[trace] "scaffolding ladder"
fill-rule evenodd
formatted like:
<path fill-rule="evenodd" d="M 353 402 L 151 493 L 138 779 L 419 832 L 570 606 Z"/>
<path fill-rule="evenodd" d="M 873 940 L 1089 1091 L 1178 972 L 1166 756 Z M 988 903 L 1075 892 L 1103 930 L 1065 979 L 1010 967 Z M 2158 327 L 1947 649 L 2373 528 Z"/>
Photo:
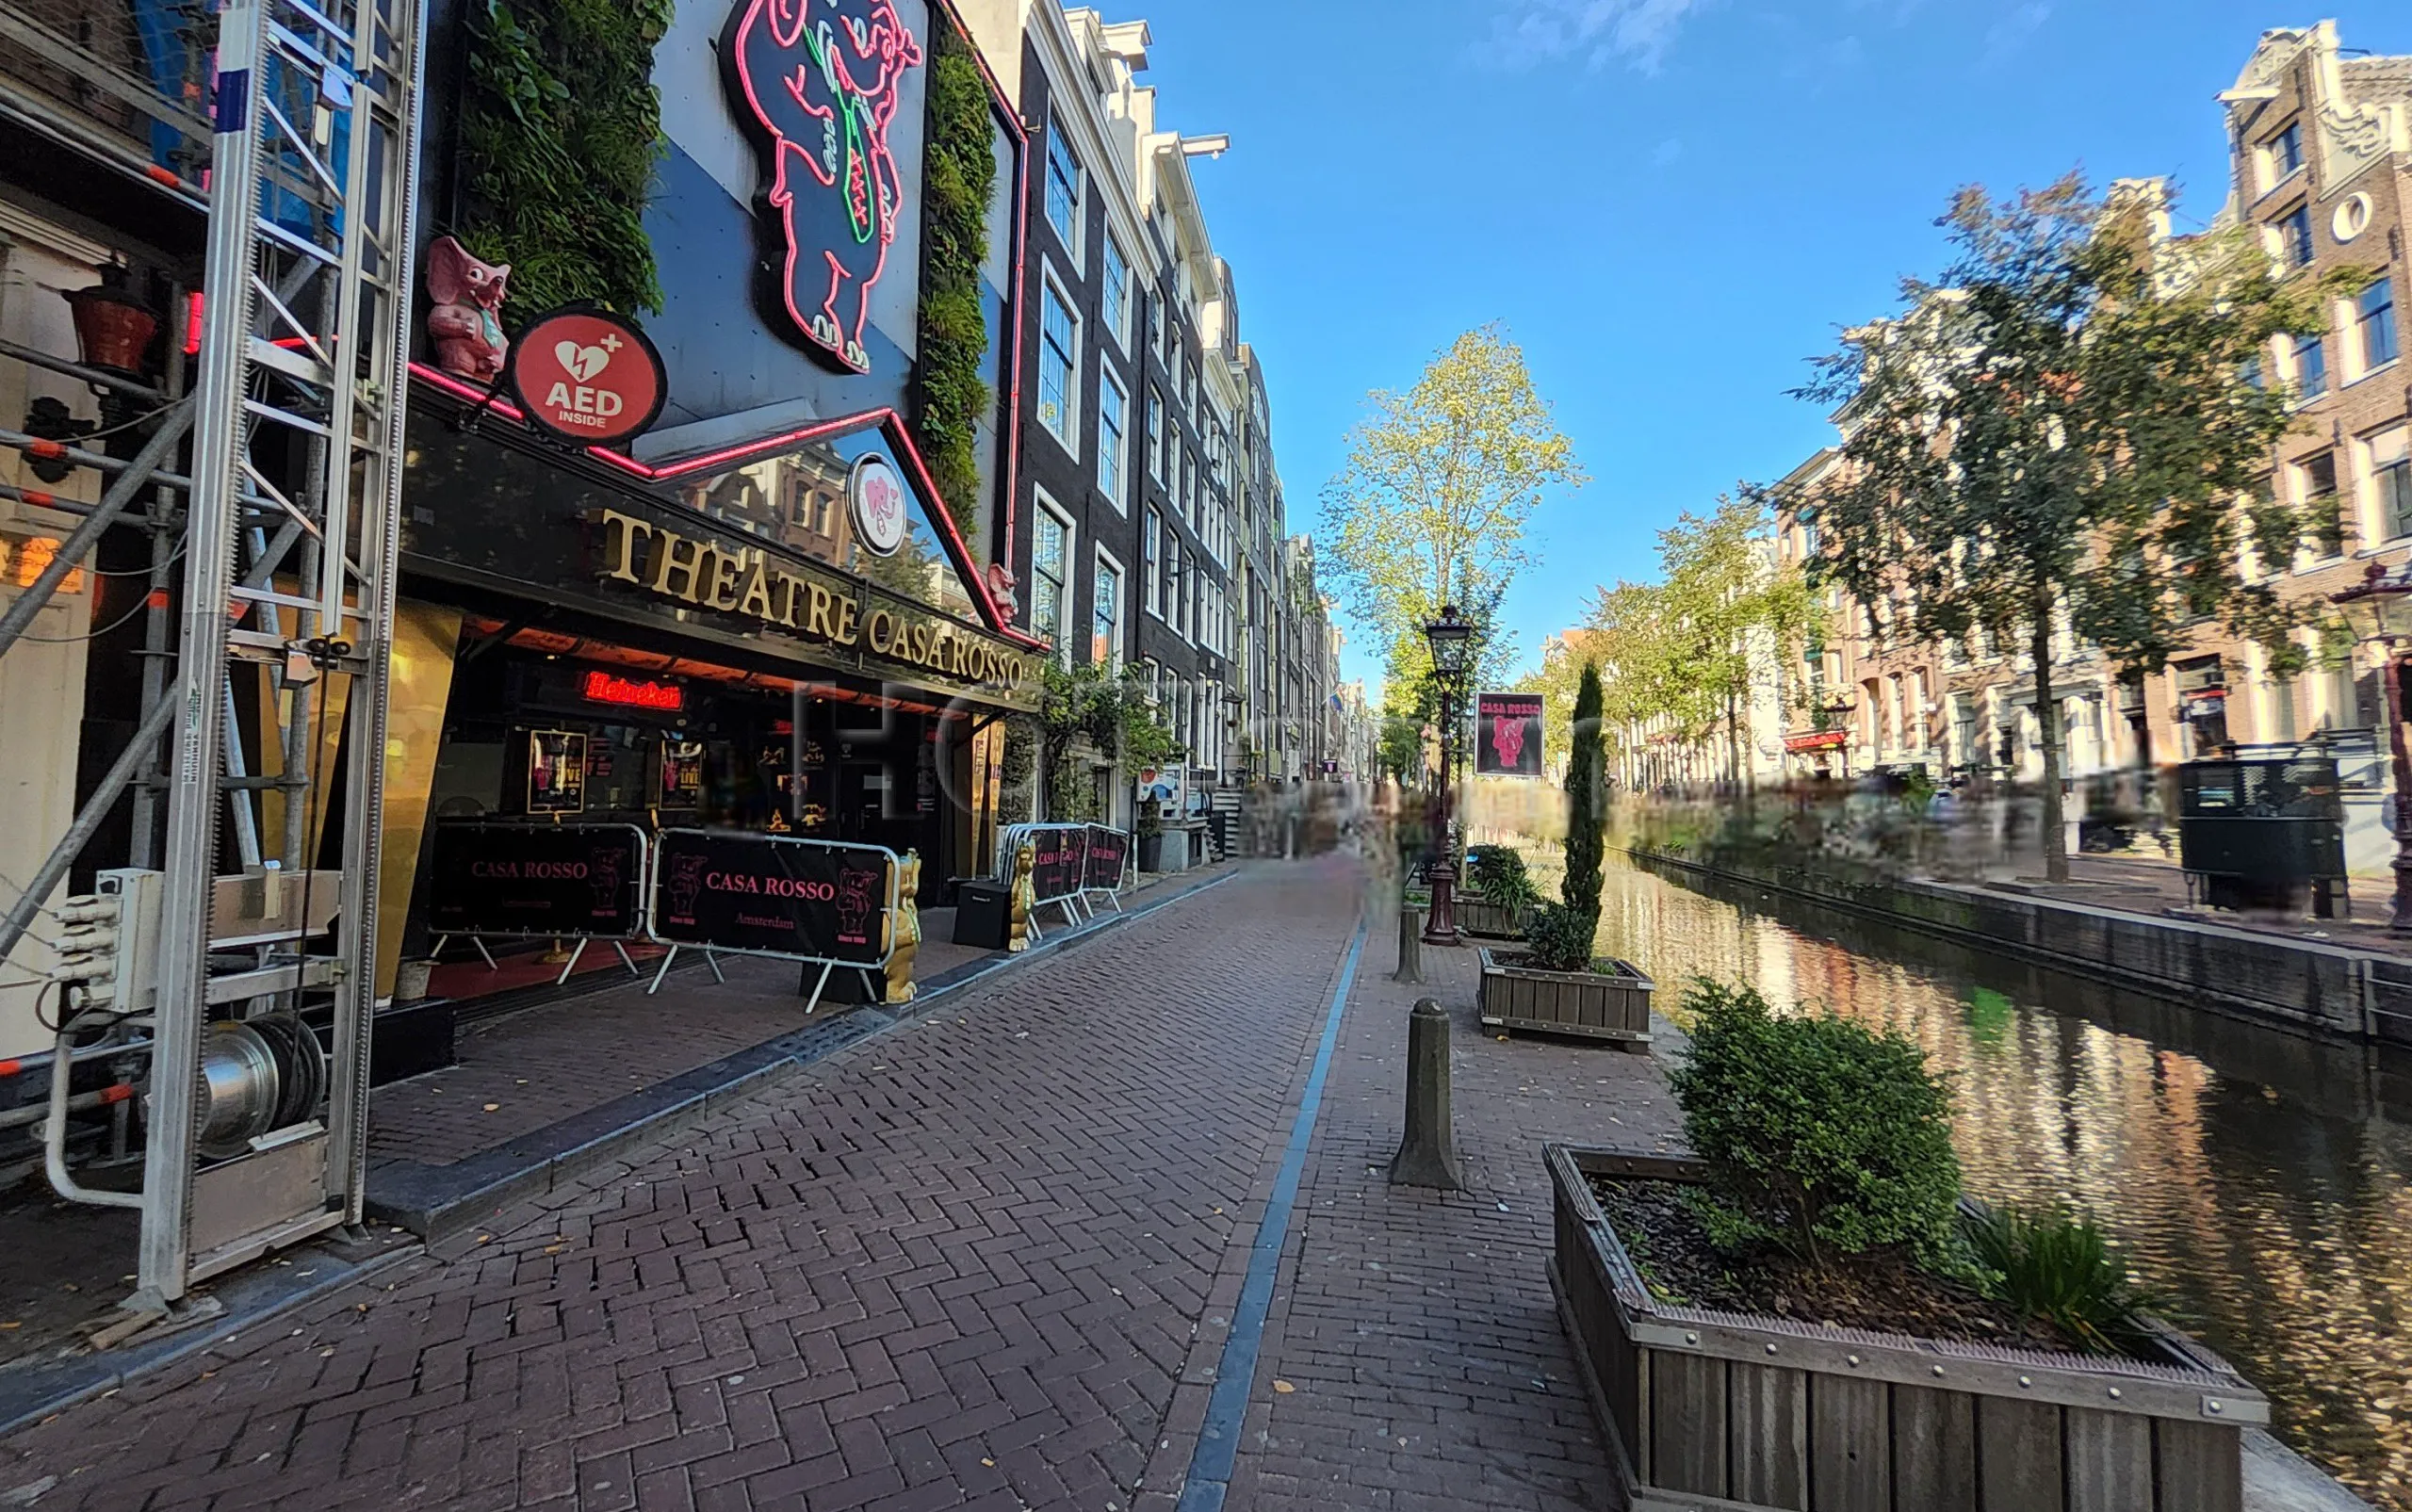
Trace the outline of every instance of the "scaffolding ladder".
<path fill-rule="evenodd" d="M 147 1139 L 139 1194 L 86 1189 L 70 1177 L 53 1141 L 52 1183 L 73 1199 L 140 1209 L 138 1308 L 167 1311 L 198 1281 L 362 1216 L 370 1019 L 374 1005 L 383 771 L 404 433 L 424 22 L 423 0 L 222 0 L 216 22 L 202 330 L 191 395 L 179 398 L 174 365 L 151 436 L 130 462 L 68 448 L 67 459 L 108 475 L 106 492 L 0 621 L 1 655 L 146 487 L 153 491 L 154 590 L 164 588 L 174 564 L 169 497 L 184 495 L 180 612 L 172 628 L 172 672 L 148 673 L 139 729 L 30 885 L 0 920 L 0 960 L 12 951 L 123 792 L 136 789 L 135 865 L 148 865 L 155 804 L 165 797 L 155 926 L 110 915 L 122 950 L 142 951 L 143 1000 L 113 1000 L 81 1024 L 130 1025 L 150 1054 Z M 201 1067 L 213 1019 L 308 992 L 334 1000 L 324 1083 L 269 1134 L 205 1156 Z M 312 951 L 313 910 L 304 902 L 298 926 L 243 941 L 250 958 L 231 966 L 213 918 L 229 881 L 220 875 L 220 824 L 232 814 L 240 863 L 310 879 L 321 849 L 341 856 L 330 951 Z M 272 778 L 244 772 L 232 672 L 246 663 L 265 670 L 282 766 Z M 344 685 L 341 772 L 326 770 L 336 680 Z M 285 793 L 283 834 L 265 836 L 256 793 Z M 77 1022 L 64 1012 L 55 1062 L 62 1089 Z M 154 652 L 169 650 L 164 593 L 153 593 Z M 188 431 L 189 466 L 171 470 Z"/>

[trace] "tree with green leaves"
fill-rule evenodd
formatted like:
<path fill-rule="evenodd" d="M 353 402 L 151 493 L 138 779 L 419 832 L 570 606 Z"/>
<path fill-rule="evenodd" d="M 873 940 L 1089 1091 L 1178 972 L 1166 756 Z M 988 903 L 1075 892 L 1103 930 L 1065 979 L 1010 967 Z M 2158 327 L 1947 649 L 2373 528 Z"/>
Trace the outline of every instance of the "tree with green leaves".
<path fill-rule="evenodd" d="M 1558 902 L 1537 908 L 1528 930 L 1531 964 L 1549 971 L 1582 971 L 1589 969 L 1601 908 L 1603 880 L 1605 789 L 1601 721 L 1603 687 L 1597 665 L 1584 662 L 1573 712 L 1570 758 L 1565 789 L 1568 798 L 1565 864 Z"/>
<path fill-rule="evenodd" d="M 2054 632 L 2065 627 L 2128 671 L 2157 671 L 2212 617 L 2269 646 L 2280 666 L 2301 656 L 2289 638 L 2296 610 L 2241 569 L 2247 545 L 2265 562 L 2291 561 L 2304 528 L 2266 489 L 2273 445 L 2290 429 L 2292 394 L 2259 376 L 2275 338 L 2323 332 L 2326 301 L 2348 285 L 2279 271 L 2245 228 L 2172 242 L 2157 185 L 2124 184 L 2099 197 L 2074 174 L 1997 203 L 1980 186 L 1961 189 L 1941 221 L 1958 253 L 1938 281 L 1904 280 L 1900 315 L 1848 333 L 1801 396 L 1841 407 L 1842 466 L 1811 496 L 1788 502 L 1815 512 L 1819 547 L 1812 581 L 1837 583 L 1870 612 L 1880 633 L 1953 642 L 1981 628 L 1998 643 L 2028 648 L 2043 759 L 2043 837 L 2048 875 L 2067 876 L 2062 823 L 2062 731 L 2054 682 Z"/>
<path fill-rule="evenodd" d="M 1355 618 L 1381 642 L 1394 643 L 1453 604 L 1488 632 L 1505 588 L 1531 558 L 1524 532 L 1532 512 L 1548 488 L 1579 486 L 1585 480 L 1569 440 L 1556 430 L 1548 403 L 1535 390 L 1521 350 L 1493 325 L 1462 333 L 1431 362 L 1410 391 L 1371 395 L 1372 414 L 1350 434 L 1347 463 L 1325 487 L 1319 550 Z M 1484 633 L 1479 666 L 1485 675 L 1503 675 L 1513 647 L 1506 635 Z"/>

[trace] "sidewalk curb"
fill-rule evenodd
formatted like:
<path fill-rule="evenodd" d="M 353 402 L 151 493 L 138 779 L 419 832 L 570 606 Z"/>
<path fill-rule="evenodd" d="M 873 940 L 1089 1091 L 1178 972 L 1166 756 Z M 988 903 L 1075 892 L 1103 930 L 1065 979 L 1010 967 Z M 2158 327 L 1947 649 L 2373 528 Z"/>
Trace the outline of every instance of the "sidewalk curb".
<path fill-rule="evenodd" d="M 430 1165 L 399 1158 L 377 1161 L 368 1169 L 365 1210 L 375 1220 L 409 1228 L 432 1245 L 492 1219 L 506 1209 L 567 1187 L 603 1164 L 727 1103 L 769 1090 L 845 1049 L 895 1030 L 960 990 L 1081 946 L 1128 923 L 1232 881 L 1242 873 L 1234 869 L 1048 936 L 1026 951 L 967 963 L 925 984 L 912 1003 L 893 1006 L 866 1005 L 817 1021 L 536 1130 L 451 1165 Z"/>
<path fill-rule="evenodd" d="M 425 1245 L 416 1241 L 354 1260 L 321 1249 L 315 1254 L 312 1276 L 302 1285 L 295 1268 L 256 1264 L 217 1282 L 208 1293 L 225 1309 L 220 1315 L 151 1343 L 106 1353 L 84 1353 L 45 1364 L 24 1363 L 0 1374 L 0 1437 L 9 1436 L 49 1416 L 202 1352 L 232 1337 L 425 1253 Z"/>

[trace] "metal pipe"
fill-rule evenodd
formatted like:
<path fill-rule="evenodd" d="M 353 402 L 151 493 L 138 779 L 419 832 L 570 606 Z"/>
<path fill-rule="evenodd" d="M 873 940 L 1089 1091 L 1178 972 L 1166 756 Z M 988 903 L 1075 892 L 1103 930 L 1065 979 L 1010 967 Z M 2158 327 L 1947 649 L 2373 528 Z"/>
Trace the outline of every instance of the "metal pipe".
<path fill-rule="evenodd" d="M 156 431 L 106 491 L 99 504 L 57 549 L 41 575 L 0 615 L 0 656 L 20 638 L 58 587 L 127 506 L 193 422 L 193 405 L 187 400 L 180 400 L 163 417 Z M 0 947 L 0 958 L 5 958 L 6 949 Z"/>
<path fill-rule="evenodd" d="M 0 1061 L 0 1079 L 39 1071 L 46 1072 L 54 1052 L 50 1050 L 41 1050 L 24 1056 Z M 74 1064 L 79 1064 L 111 1055 L 140 1051 L 147 1048 L 138 1042 L 122 1040 L 112 1040 L 73 1051 Z"/>
<path fill-rule="evenodd" d="M 65 1149 L 73 1050 L 69 1041 L 76 1020 L 64 1020 L 54 1049 L 51 1092 L 44 1129 L 44 1162 L 53 1190 L 65 1199 L 92 1205 L 139 1209 L 146 1203 L 143 1194 L 108 1192 L 84 1188 L 75 1181 L 66 1167 Z"/>
<path fill-rule="evenodd" d="M 175 561 L 174 491 L 163 484 L 155 494 L 149 516 L 151 549 L 139 707 L 146 714 L 165 700 L 171 625 L 172 570 Z M 155 744 L 146 748 L 132 800 L 129 865 L 145 870 L 155 869 L 159 858 L 160 785 Z M 186 390 L 186 358 L 183 341 L 171 339 L 168 345 L 168 364 L 164 383 L 166 394 L 181 399 Z M 171 311 L 183 309 L 187 290 L 181 281 L 171 287 Z"/>
<path fill-rule="evenodd" d="M 66 1107 L 71 1112 L 90 1111 L 125 1101 L 131 1098 L 135 1090 L 130 1084 L 122 1082 L 91 1092 L 72 1095 L 67 1100 Z M 0 1112 L 0 1129 L 26 1126 L 39 1122 L 51 1114 L 51 1104 L 39 1104 Z"/>
<path fill-rule="evenodd" d="M 69 830 L 0 922 L 0 960 L 6 960 L 25 934 L 48 895 L 64 878 L 86 844 L 90 843 L 145 756 L 165 732 L 177 707 L 173 701 L 163 699 L 146 717 L 142 724 L 88 800 Z"/>
<path fill-rule="evenodd" d="M 137 398 L 162 403 L 168 397 L 166 393 L 122 374 L 62 358 L 38 349 L 0 338 L 0 355 L 16 359 L 89 383 L 110 388 Z M 180 354 L 182 342 L 172 338 L 169 344 L 171 350 Z M 178 300 L 171 302 L 171 320 L 183 302 Z"/>
<path fill-rule="evenodd" d="M 139 468 L 139 463 L 30 433 L 0 426 L 0 444 L 41 457 L 56 458 L 75 466 L 116 475 Z M 181 488 L 190 487 L 189 476 L 163 468 L 153 468 L 146 475 L 146 480 L 155 480 Z"/>

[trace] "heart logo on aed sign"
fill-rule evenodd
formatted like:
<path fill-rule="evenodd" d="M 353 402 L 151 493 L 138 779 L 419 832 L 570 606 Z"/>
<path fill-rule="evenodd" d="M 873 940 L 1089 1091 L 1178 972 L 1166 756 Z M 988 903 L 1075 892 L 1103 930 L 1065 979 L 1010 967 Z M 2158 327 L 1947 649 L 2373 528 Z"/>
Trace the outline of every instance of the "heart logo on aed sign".
<path fill-rule="evenodd" d="M 581 346 L 575 341 L 564 339 L 554 346 L 553 354 L 573 379 L 581 383 L 586 382 L 602 370 L 611 361 L 611 352 L 597 346 Z"/>

